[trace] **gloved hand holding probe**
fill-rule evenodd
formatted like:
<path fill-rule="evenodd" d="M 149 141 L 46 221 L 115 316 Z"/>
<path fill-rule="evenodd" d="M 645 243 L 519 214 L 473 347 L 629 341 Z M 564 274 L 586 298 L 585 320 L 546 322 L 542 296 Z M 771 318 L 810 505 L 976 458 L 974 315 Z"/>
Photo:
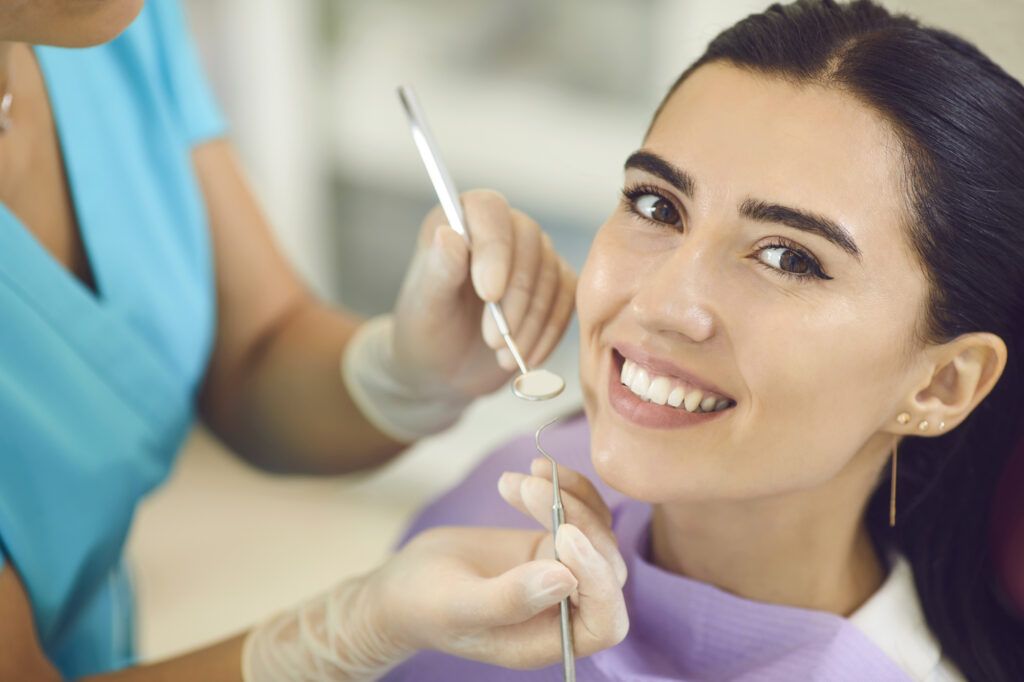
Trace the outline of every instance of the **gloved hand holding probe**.
<path fill-rule="evenodd" d="M 560 528 L 556 542 L 561 563 L 553 560 L 550 532 L 476 528 L 439 528 L 419 534 L 381 567 L 364 576 L 350 580 L 251 631 L 242 656 L 245 682 L 289 682 L 293 680 L 348 682 L 375 680 L 416 650 L 429 649 L 512 668 L 536 668 L 560 660 L 558 602 L 567 596 L 572 598 L 576 652 L 581 657 L 620 642 L 627 632 L 628 620 L 622 593 L 627 571 L 610 527 L 611 513 L 589 481 L 571 470 L 558 468 L 567 523 Z M 498 484 L 505 500 L 550 529 L 551 467 L 544 460 L 535 461 L 530 476 L 506 472 Z"/>

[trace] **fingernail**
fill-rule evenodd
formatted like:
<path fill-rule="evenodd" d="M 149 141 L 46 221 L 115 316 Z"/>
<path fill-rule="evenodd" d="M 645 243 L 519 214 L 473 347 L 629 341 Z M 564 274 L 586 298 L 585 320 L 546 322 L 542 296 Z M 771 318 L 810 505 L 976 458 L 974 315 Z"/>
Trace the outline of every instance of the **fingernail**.
<path fill-rule="evenodd" d="M 441 231 L 444 229 L 450 229 L 446 224 L 442 224 L 437 226 L 434 230 L 431 241 L 431 248 L 437 250 L 441 248 L 443 241 Z"/>
<path fill-rule="evenodd" d="M 442 235 L 442 230 L 449 229 L 446 225 L 441 225 L 435 230 L 427 256 L 429 269 L 433 271 L 441 271 L 447 274 L 451 269 L 451 259 L 445 251 Z"/>
<path fill-rule="evenodd" d="M 620 584 L 624 584 L 628 576 L 628 569 L 623 557 L 618 551 L 614 552 L 611 564 L 618 580 Z"/>
<path fill-rule="evenodd" d="M 525 477 L 521 484 L 521 495 L 525 498 L 529 498 L 550 508 L 552 497 L 550 485 L 545 483 L 542 479 L 534 476 Z"/>
<path fill-rule="evenodd" d="M 498 294 L 503 284 L 500 275 L 495 268 L 489 266 L 486 260 L 482 259 L 481 261 L 474 262 L 472 268 L 472 278 L 478 294 L 484 301 L 496 301 L 500 298 Z"/>
<path fill-rule="evenodd" d="M 503 498 L 507 499 L 513 494 L 516 488 L 522 484 L 522 475 L 512 472 L 505 472 L 499 477 L 498 486 L 499 493 Z"/>
<path fill-rule="evenodd" d="M 517 367 L 516 363 L 511 353 L 507 348 L 503 347 L 496 352 L 496 358 L 498 363 L 501 368 L 507 371 L 514 371 Z"/>
<path fill-rule="evenodd" d="M 582 561 L 586 564 L 591 564 L 596 561 L 598 557 L 598 553 L 589 540 L 579 529 L 571 525 L 564 525 L 559 528 L 558 533 L 559 537 L 564 536 L 570 550 Z"/>
<path fill-rule="evenodd" d="M 589 562 L 597 557 L 597 552 L 593 545 L 583 533 L 574 527 L 570 527 L 571 531 L 569 539 L 580 557 Z"/>
<path fill-rule="evenodd" d="M 576 588 L 577 582 L 570 572 L 564 569 L 554 568 L 529 575 L 524 582 L 527 600 L 533 607 L 544 607 L 555 603 L 566 597 Z"/>

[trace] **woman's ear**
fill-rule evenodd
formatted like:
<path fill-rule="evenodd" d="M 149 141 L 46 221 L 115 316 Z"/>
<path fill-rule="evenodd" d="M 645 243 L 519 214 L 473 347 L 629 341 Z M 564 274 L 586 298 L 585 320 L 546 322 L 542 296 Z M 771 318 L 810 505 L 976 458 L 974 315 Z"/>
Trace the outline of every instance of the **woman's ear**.
<path fill-rule="evenodd" d="M 976 332 L 962 335 L 951 341 L 934 347 L 929 351 L 931 372 L 930 380 L 906 401 L 907 410 L 913 417 L 913 421 L 908 427 L 918 431 L 917 435 L 938 435 L 953 428 L 964 420 L 994 387 L 1005 367 L 1007 355 L 1006 345 L 1000 337 L 987 332 Z M 928 428 L 920 428 L 921 421 L 927 422 Z"/>

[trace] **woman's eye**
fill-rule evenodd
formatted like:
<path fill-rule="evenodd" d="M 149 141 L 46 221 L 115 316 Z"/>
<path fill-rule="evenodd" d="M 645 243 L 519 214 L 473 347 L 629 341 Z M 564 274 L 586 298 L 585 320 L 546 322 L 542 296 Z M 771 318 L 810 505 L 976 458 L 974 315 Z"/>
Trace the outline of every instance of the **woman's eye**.
<path fill-rule="evenodd" d="M 760 259 L 765 263 L 777 269 L 794 274 L 808 274 L 810 271 L 810 262 L 805 256 L 785 247 L 770 247 L 763 249 L 760 253 Z"/>
<path fill-rule="evenodd" d="M 637 212 L 641 215 L 654 221 L 669 224 L 677 224 L 681 219 L 679 213 L 671 202 L 660 196 L 653 194 L 645 194 L 634 199 L 634 205 Z"/>
<path fill-rule="evenodd" d="M 800 277 L 815 277 L 821 279 L 832 279 L 821 270 L 818 263 L 809 255 L 797 249 L 781 245 L 763 247 L 757 254 L 757 259 L 764 264 L 785 274 Z"/>

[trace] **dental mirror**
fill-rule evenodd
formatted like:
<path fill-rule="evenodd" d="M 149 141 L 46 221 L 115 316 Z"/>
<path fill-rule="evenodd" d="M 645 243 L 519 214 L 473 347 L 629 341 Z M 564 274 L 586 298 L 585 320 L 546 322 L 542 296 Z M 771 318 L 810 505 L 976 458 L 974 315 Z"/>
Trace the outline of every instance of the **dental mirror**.
<path fill-rule="evenodd" d="M 469 233 L 465 226 L 464 214 L 453 181 L 442 163 L 432 136 L 428 128 L 414 91 L 410 86 L 399 86 L 398 93 L 407 116 L 415 144 L 429 176 L 434 189 L 450 226 L 463 238 L 467 245 L 471 245 Z M 542 401 L 556 397 L 564 390 L 565 382 L 559 375 L 544 369 L 530 370 L 525 363 L 512 337 L 511 332 L 500 305 L 495 302 L 485 302 L 486 307 L 490 312 L 502 336 L 518 367 L 520 373 L 511 384 L 512 393 L 523 400 Z"/>

